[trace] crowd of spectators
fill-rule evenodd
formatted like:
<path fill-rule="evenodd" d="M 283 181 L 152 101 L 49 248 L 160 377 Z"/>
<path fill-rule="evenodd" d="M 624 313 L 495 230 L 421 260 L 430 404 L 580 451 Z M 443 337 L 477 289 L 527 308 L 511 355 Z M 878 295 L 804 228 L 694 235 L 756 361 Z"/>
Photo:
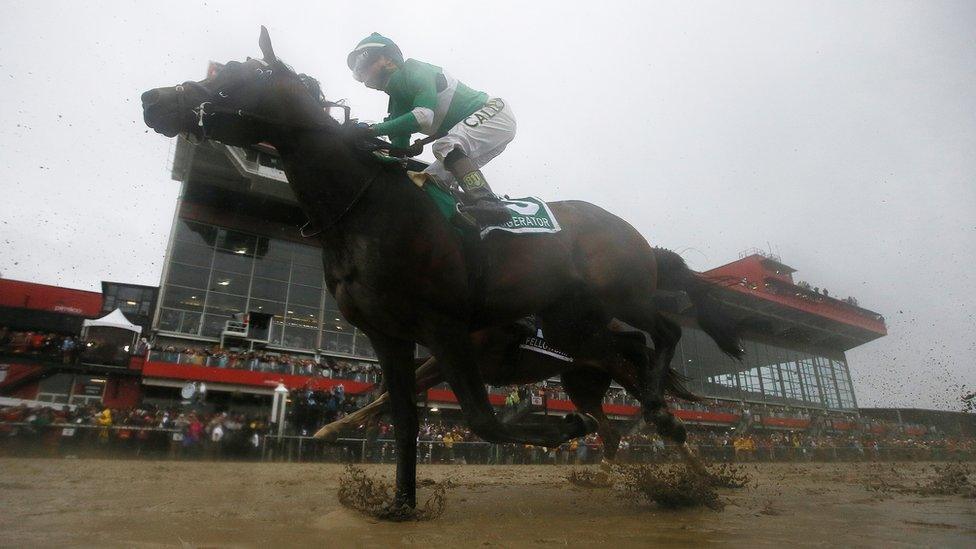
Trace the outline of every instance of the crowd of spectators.
<path fill-rule="evenodd" d="M 0 409 L 0 455 L 26 448 L 31 455 L 70 455 L 74 452 L 108 456 L 119 452 L 176 459 L 222 458 L 253 459 L 260 457 L 263 436 L 272 433 L 264 414 L 255 415 L 233 412 L 206 412 L 187 409 L 146 406 L 129 409 L 112 409 L 96 406 L 28 408 L 24 405 Z M 885 433 L 852 432 L 812 434 L 808 432 L 754 430 L 740 434 L 737 430 L 689 425 L 688 442 L 702 455 L 710 459 L 742 461 L 860 459 L 971 459 L 976 453 L 976 439 L 947 436 L 933 431 L 924 437 L 910 436 L 893 427 Z M 462 423 L 430 418 L 422 424 L 418 435 L 420 460 L 429 463 L 585 464 L 597 462 L 603 457 L 603 441 L 595 433 L 550 449 L 525 445 L 491 445 L 484 442 Z M 665 441 L 654 433 L 644 432 L 623 435 L 617 455 L 620 461 L 650 462 L 675 458 Z M 395 448 L 392 424 L 375 420 L 344 436 L 364 440 L 362 460 L 372 461 L 394 460 Z M 336 407 L 322 422 L 339 418 L 355 409 L 356 402 L 335 391 L 323 396 L 335 400 Z M 294 428 L 285 432 L 296 435 Z"/>
<path fill-rule="evenodd" d="M 268 429 L 263 416 L 228 412 L 207 412 L 174 408 L 165 409 L 149 406 L 127 409 L 115 409 L 93 405 L 31 408 L 21 405 L 0 409 L 0 448 L 11 446 L 28 447 L 36 454 L 68 454 L 75 449 L 106 454 L 130 450 L 137 454 L 150 453 L 176 458 L 217 458 L 225 454 L 239 456 L 255 456 L 260 444 L 260 438 Z"/>
<path fill-rule="evenodd" d="M 85 344 L 79 337 L 72 335 L 63 335 L 49 332 L 31 331 L 16 331 L 0 325 L 0 352 L 9 355 L 18 355 L 59 360 L 66 364 L 76 363 L 81 350 Z"/>
<path fill-rule="evenodd" d="M 150 359 L 165 362 L 194 365 L 309 376 L 352 380 L 371 383 L 379 382 L 380 369 L 378 364 L 364 361 L 349 361 L 327 356 L 319 360 L 312 357 L 264 350 L 237 352 L 218 347 L 208 348 L 179 348 L 170 345 L 161 347 L 153 346 Z"/>
<path fill-rule="evenodd" d="M 772 294 L 789 295 L 808 301 L 819 303 L 828 302 L 845 304 L 853 312 L 883 321 L 884 317 L 879 314 L 866 311 L 860 309 L 858 300 L 854 296 L 849 296 L 843 299 L 831 296 L 828 289 L 813 286 L 805 281 L 799 281 L 792 285 L 774 280 L 760 281 L 750 280 L 746 276 L 738 280 L 738 285 L 754 290 L 761 289 Z"/>
<path fill-rule="evenodd" d="M 0 325 L 0 353 L 10 356 L 25 356 L 34 358 L 59 361 L 66 365 L 76 364 L 85 357 L 91 358 L 95 357 L 115 359 L 116 351 L 120 351 L 123 359 L 127 360 L 129 355 L 143 355 L 150 349 L 146 338 L 141 338 L 134 346 L 117 349 L 98 337 L 84 339 L 79 335 L 37 331 L 16 331 Z"/>

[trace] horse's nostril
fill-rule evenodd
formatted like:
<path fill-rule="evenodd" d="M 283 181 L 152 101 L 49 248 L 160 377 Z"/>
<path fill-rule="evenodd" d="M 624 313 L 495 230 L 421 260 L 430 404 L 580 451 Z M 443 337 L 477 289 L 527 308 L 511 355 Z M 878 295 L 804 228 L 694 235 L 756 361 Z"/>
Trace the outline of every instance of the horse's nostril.
<path fill-rule="evenodd" d="M 148 106 L 153 104 L 158 101 L 160 93 L 157 89 L 147 91 L 142 94 L 141 99 L 143 106 Z"/>

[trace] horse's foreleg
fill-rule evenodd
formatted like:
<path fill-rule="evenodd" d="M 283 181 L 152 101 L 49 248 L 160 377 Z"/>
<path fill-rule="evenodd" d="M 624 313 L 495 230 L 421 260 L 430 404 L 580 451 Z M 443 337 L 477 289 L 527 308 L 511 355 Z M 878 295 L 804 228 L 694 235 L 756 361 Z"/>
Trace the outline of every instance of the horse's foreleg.
<path fill-rule="evenodd" d="M 561 377 L 563 387 L 578 410 L 591 415 L 596 419 L 598 426 L 598 433 L 603 440 L 605 461 L 612 462 L 618 450 L 621 437 L 619 433 L 613 426 L 610 420 L 602 410 L 602 401 L 610 385 L 611 379 L 609 374 L 602 370 L 580 368 L 562 372 Z"/>
<path fill-rule="evenodd" d="M 635 365 L 638 383 L 639 399 L 642 403 L 644 419 L 654 424 L 658 432 L 662 437 L 679 444 L 686 442 L 687 434 L 682 423 L 668 410 L 664 397 L 667 376 L 674 353 L 681 335 L 680 327 L 656 312 L 652 305 L 642 306 L 638 304 L 631 307 L 627 315 L 623 316 L 624 321 L 651 334 L 654 344 L 654 351 L 648 355 L 642 343 L 639 349 L 633 348 L 625 352 L 626 358 Z M 624 349 L 636 345 L 617 339 L 618 347 Z"/>
<path fill-rule="evenodd" d="M 395 499 L 390 514 L 390 518 L 404 518 L 403 508 L 416 508 L 416 471 L 418 420 L 415 402 L 415 371 L 413 359 L 414 343 L 393 338 L 373 332 L 367 334 L 379 358 L 391 403 L 397 454 L 397 467 Z"/>

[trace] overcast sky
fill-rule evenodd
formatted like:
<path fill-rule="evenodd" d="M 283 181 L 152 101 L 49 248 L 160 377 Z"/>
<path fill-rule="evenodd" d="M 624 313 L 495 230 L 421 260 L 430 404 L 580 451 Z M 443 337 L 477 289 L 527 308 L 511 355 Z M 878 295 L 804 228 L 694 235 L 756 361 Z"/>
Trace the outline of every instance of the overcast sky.
<path fill-rule="evenodd" d="M 144 127 L 138 98 L 143 90 L 204 77 L 207 63 L 256 56 L 259 24 L 269 28 L 277 53 L 297 69 L 320 78 L 328 98 L 347 98 L 359 119 L 378 120 L 385 116 L 386 96 L 353 81 L 345 64 L 346 53 L 363 37 L 376 30 L 398 41 L 405 55 L 441 65 L 468 85 L 508 100 L 519 119 L 518 137 L 485 171 L 498 193 L 591 201 L 628 219 L 653 244 L 678 250 L 699 271 L 733 261 L 747 247 L 770 249 L 799 271 L 795 276 L 885 315 L 890 335 L 848 353 L 860 405 L 958 408 L 962 386 L 976 387 L 976 297 L 976 2 L 544 2 L 316 2 L 300 3 L 194 2 L 4 2 L 0 29 L 0 272 L 5 277 L 97 291 L 101 280 L 157 285 L 179 185 L 168 177 L 174 143 Z"/>

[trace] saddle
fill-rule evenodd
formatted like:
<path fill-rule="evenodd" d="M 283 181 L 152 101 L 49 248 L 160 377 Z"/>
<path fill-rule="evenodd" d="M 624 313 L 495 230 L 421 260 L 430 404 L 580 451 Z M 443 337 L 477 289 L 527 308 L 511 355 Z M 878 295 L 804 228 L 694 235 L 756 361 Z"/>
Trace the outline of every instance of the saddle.
<path fill-rule="evenodd" d="M 425 172 L 408 170 L 407 174 L 411 181 L 423 190 L 437 207 L 439 212 L 461 232 L 475 232 L 483 241 L 491 232 L 498 231 L 516 234 L 551 234 L 561 230 L 558 221 L 546 202 L 537 197 L 511 198 L 507 196 L 500 198 L 501 203 L 511 212 L 511 220 L 501 223 L 480 224 L 465 210 L 462 202 L 454 189 L 446 188 Z"/>

